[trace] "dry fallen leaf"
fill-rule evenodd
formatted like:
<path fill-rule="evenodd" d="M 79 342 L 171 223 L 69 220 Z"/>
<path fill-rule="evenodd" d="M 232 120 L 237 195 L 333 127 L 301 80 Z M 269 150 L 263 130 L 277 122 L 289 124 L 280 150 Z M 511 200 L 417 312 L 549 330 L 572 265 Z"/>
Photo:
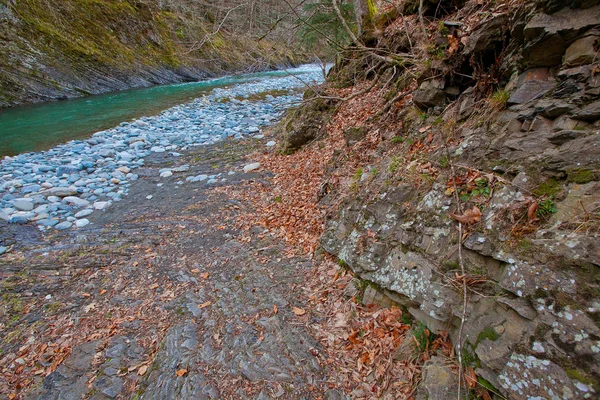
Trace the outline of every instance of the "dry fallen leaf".
<path fill-rule="evenodd" d="M 209 273 L 207 272 L 200 274 L 200 277 L 203 279 L 207 279 L 209 277 Z"/>
<path fill-rule="evenodd" d="M 538 203 L 534 201 L 530 206 L 529 205 L 527 216 L 528 214 L 528 219 L 530 222 L 536 219 L 537 211 L 538 207 Z"/>
<path fill-rule="evenodd" d="M 450 216 L 454 219 L 461 223 L 465 224 L 469 224 L 477 222 L 479 222 L 481 219 L 482 214 L 480 210 L 476 205 L 472 209 L 468 210 L 462 215 L 457 215 L 453 213 L 450 213 Z"/>
<path fill-rule="evenodd" d="M 473 368 L 471 367 L 466 367 L 464 375 L 465 380 L 468 385 L 471 389 L 476 387 L 478 380 L 477 382 L 477 377 Z"/>
<path fill-rule="evenodd" d="M 139 376 L 143 376 L 147 371 L 148 369 L 148 365 L 142 365 L 138 370 L 138 374 Z"/>
<path fill-rule="evenodd" d="M 152 290 L 158 288 L 159 286 L 160 285 L 156 283 L 151 285 L 150 284 L 149 289 L 151 289 Z"/>
<path fill-rule="evenodd" d="M 293 313 L 299 316 L 305 315 L 306 314 L 306 310 L 297 307 L 293 307 Z"/>
<path fill-rule="evenodd" d="M 192 269 L 191 272 L 194 273 L 198 273 L 201 271 L 199 269 L 195 268 L 196 269 Z"/>
<path fill-rule="evenodd" d="M 96 303 L 90 303 L 90 304 L 83 307 L 84 311 L 87 313 L 91 311 L 95 310 L 96 306 Z"/>
<path fill-rule="evenodd" d="M 88 298 L 92 296 L 90 295 L 92 294 L 88 293 L 85 292 L 81 294 L 82 296 L 83 297 Z"/>
<path fill-rule="evenodd" d="M 185 369 L 181 369 L 176 371 L 176 375 L 179 377 L 186 375 L 189 372 Z"/>
<path fill-rule="evenodd" d="M 273 309 L 274 314 L 277 314 L 278 312 L 278 308 L 276 304 L 275 306 L 274 304 Z"/>
<path fill-rule="evenodd" d="M 458 38 L 457 38 L 452 35 L 447 35 L 448 43 L 449 44 L 448 49 L 448 53 L 451 54 L 455 53 L 459 46 L 459 42 Z"/>
<path fill-rule="evenodd" d="M 207 307 L 211 305 L 213 303 L 210 301 L 206 301 L 208 302 L 203 303 L 198 306 L 198 308 L 202 309 Z"/>
<path fill-rule="evenodd" d="M 100 289 L 100 295 L 103 295 L 108 292 L 107 291 L 106 289 L 102 289 L 101 291 Z"/>

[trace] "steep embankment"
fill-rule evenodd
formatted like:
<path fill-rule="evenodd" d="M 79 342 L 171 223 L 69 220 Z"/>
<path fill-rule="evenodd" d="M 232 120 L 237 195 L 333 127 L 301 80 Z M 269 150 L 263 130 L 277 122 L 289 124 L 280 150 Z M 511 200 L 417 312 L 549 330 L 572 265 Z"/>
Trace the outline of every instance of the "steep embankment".
<path fill-rule="evenodd" d="M 388 62 L 362 51 L 348 52 L 332 71 L 320 98 L 314 97 L 287 119 L 281 128 L 287 140 L 282 149 L 288 153 L 317 138 L 299 153 L 320 157 L 322 180 L 313 194 L 328 211 L 321 243 L 324 249 L 349 266 L 360 278 L 371 282 L 370 299 L 387 295 L 438 334 L 447 331 L 461 355 L 464 371 L 474 371 L 480 383 L 513 399 L 538 398 L 595 398 L 600 388 L 600 134 L 600 66 L 599 62 L 600 8 L 597 1 L 573 2 L 571 9 L 553 1 L 457 1 L 425 2 L 425 26 L 419 24 L 417 1 L 400 1 L 380 15 L 376 32 L 363 40 L 397 61 Z M 432 396 L 436 389 L 434 369 L 426 369 L 421 394 Z M 310 228 L 316 226 L 301 214 L 293 220 Z M 478 386 L 467 378 L 469 387 Z"/>
<path fill-rule="evenodd" d="M 267 69 L 300 61 L 290 50 L 264 40 L 259 42 L 250 38 L 231 34 L 217 24 L 189 12 L 183 13 L 159 8 L 158 3 L 136 1 L 68 0 L 54 1 L 24 0 L 18 1 L 0 0 L 0 108 L 26 103 L 80 96 L 149 85 L 196 80 L 232 71 Z"/>

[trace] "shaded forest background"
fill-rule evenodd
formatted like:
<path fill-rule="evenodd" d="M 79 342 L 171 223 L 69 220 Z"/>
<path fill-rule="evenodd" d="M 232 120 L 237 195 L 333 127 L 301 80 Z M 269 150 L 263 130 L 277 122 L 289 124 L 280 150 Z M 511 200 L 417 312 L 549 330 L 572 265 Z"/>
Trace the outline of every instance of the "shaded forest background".
<path fill-rule="evenodd" d="M 331 59 L 343 43 L 347 43 L 347 34 L 334 11 L 331 0 L 111 0 L 0 0 L 0 108 L 21 104 L 65 98 L 152 85 L 197 80 L 234 72 L 250 72 L 278 68 L 326 58 Z M 356 28 L 353 2 L 338 2 L 351 27 Z"/>

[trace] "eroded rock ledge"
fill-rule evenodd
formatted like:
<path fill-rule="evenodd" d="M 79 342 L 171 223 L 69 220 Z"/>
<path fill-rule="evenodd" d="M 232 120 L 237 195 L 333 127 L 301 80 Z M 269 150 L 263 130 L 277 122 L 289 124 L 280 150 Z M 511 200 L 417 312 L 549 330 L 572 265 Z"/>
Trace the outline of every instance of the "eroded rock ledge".
<path fill-rule="evenodd" d="M 384 137 L 368 163 L 357 170 L 347 198 L 328 218 L 321 245 L 396 302 L 437 333 L 447 330 L 456 344 L 463 306 L 457 250 L 457 223 L 449 214 L 457 211 L 452 180 L 456 179 L 463 209 L 479 208 L 482 218 L 469 225 L 462 239 L 469 290 L 464 333 L 464 359 L 476 368 L 476 372 L 511 399 L 544 398 L 566 399 L 595 398 L 600 388 L 600 213 L 600 68 L 599 64 L 600 8 L 596 1 L 575 3 L 572 8 L 563 8 L 551 1 L 495 8 L 472 31 L 454 31 L 478 10 L 476 2 L 468 2 L 448 19 L 459 19 L 445 25 L 447 40 L 462 39 L 454 54 L 420 68 L 412 96 L 397 111 L 402 124 L 401 132 L 389 134 L 381 120 L 351 129 L 363 129 L 363 137 L 376 130 Z M 330 85 L 344 85 L 344 77 L 367 63 L 358 57 L 337 65 L 330 77 Z M 477 67 L 498 81 L 495 94 L 487 99 L 480 92 L 486 83 L 474 80 Z M 343 189 L 329 184 L 323 202 L 330 205 Z M 398 89 L 408 88 L 407 77 L 396 75 Z M 382 42 L 392 47 L 395 39 L 384 29 Z M 342 163 L 337 157 L 326 175 L 333 176 Z M 384 67 L 385 80 L 395 78 Z M 415 152 L 415 142 L 426 150 Z M 355 142 L 345 143 L 349 152 Z"/>

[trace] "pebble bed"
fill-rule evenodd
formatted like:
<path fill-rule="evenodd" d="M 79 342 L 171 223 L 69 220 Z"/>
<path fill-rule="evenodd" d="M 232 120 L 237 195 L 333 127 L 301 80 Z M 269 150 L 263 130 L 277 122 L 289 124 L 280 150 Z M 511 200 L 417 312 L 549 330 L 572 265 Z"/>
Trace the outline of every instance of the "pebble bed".
<path fill-rule="evenodd" d="M 88 217 L 92 214 L 106 209 L 126 196 L 133 181 L 139 179 L 136 170 L 144 165 L 144 159 L 154 153 L 167 153 L 177 158 L 186 150 L 194 146 L 208 145 L 229 138 L 262 138 L 262 128 L 278 120 L 286 109 L 300 101 L 303 96 L 297 89 L 324 81 L 319 66 L 309 65 L 288 71 L 299 76 L 271 77 L 248 83 L 238 84 L 228 88 L 216 88 L 208 94 L 189 103 L 173 107 L 156 116 L 140 118 L 131 122 L 124 122 L 114 128 L 96 133 L 86 140 L 75 140 L 42 152 L 32 152 L 4 158 L 0 166 L 0 219 L 15 224 L 35 223 L 43 231 L 51 229 L 62 230 L 85 227 L 91 223 Z M 186 177 L 187 181 L 205 181 L 209 185 L 225 178 L 218 175 L 210 176 L 203 175 L 195 177 Z M 189 169 L 186 165 L 176 168 L 159 170 L 160 176 L 165 179 Z M 280 96 L 266 95 L 262 101 L 250 101 L 249 96 L 275 90 L 290 92 Z M 8 250 L 0 245 L 0 254 Z M 276 142 L 270 141 L 266 146 L 274 146 Z"/>

